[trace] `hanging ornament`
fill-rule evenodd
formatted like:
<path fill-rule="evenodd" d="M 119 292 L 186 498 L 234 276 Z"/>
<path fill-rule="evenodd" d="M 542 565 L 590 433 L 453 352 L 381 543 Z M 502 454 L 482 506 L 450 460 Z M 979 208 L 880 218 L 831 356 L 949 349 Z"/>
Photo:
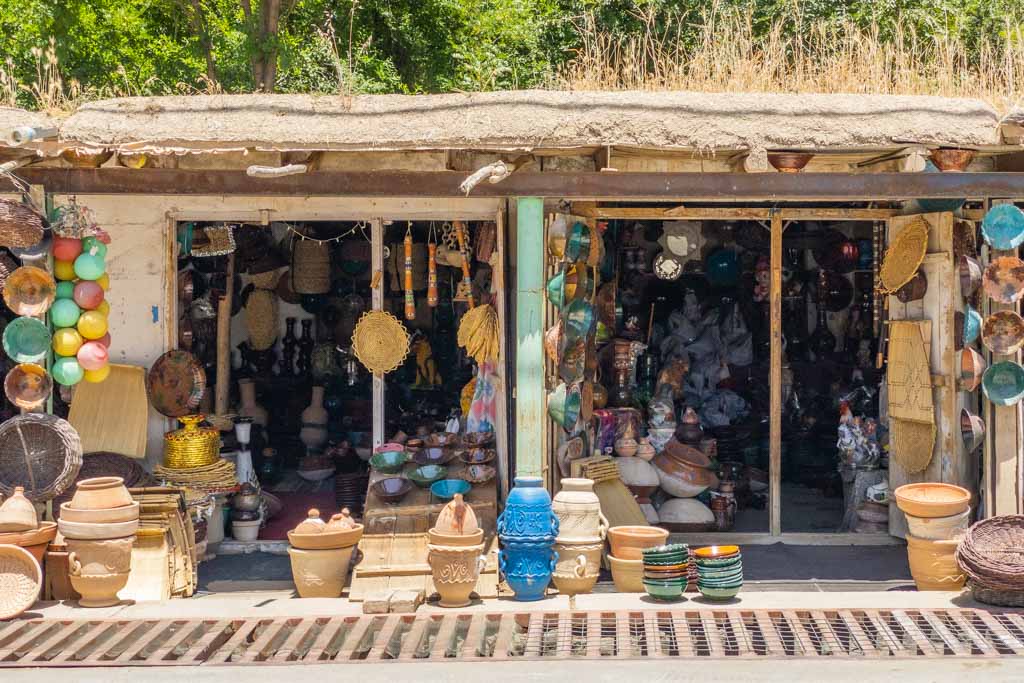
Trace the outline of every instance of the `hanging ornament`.
<path fill-rule="evenodd" d="M 111 366 L 108 364 L 96 370 L 85 370 L 83 373 L 83 380 L 90 383 L 100 383 L 107 379 L 111 371 Z"/>
<path fill-rule="evenodd" d="M 107 348 L 96 341 L 88 341 L 81 346 L 75 355 L 79 363 L 84 370 L 98 370 L 107 365 L 109 361 L 109 356 Z"/>
<path fill-rule="evenodd" d="M 108 325 L 107 318 L 102 314 L 97 311 L 86 311 L 78 318 L 77 327 L 78 331 L 85 339 L 92 340 L 100 339 L 107 333 Z"/>
<path fill-rule="evenodd" d="M 51 309 L 51 320 L 54 326 L 61 328 L 74 327 L 78 322 L 80 317 L 81 311 L 80 307 L 71 299 L 58 299 L 54 303 Z"/>
<path fill-rule="evenodd" d="M 412 247 L 411 222 L 407 225 L 407 230 L 404 240 L 404 282 L 405 318 L 408 320 L 414 320 L 416 316 L 413 288 L 412 255 Z"/>
<path fill-rule="evenodd" d="M 460 221 L 456 221 L 454 224 L 461 257 L 461 266 L 463 277 L 459 284 L 456 295 L 455 300 L 466 301 L 471 309 L 474 307 L 468 250 L 468 239 L 466 235 L 464 224 Z"/>
<path fill-rule="evenodd" d="M 75 283 L 70 281 L 61 281 L 57 283 L 56 292 L 56 299 L 72 299 L 74 295 L 74 289 Z"/>
<path fill-rule="evenodd" d="M 73 268 L 76 277 L 83 280 L 96 280 L 105 273 L 105 263 L 103 257 L 97 254 L 98 250 L 94 249 L 92 251 L 84 252 L 75 259 Z"/>
<path fill-rule="evenodd" d="M 428 278 L 427 301 L 429 307 L 436 307 L 439 301 L 438 290 L 437 267 L 437 253 L 436 232 L 433 224 L 431 224 L 428 239 Z"/>
<path fill-rule="evenodd" d="M 61 356 L 75 356 L 82 345 L 84 340 L 75 328 L 71 327 L 66 327 L 55 330 L 52 340 L 52 347 L 55 353 Z"/>
<path fill-rule="evenodd" d="M 73 262 L 83 251 L 83 244 L 82 240 L 74 238 L 68 238 L 56 236 L 53 239 L 52 251 L 55 259 L 62 261 Z"/>
<path fill-rule="evenodd" d="M 57 279 L 63 281 L 71 281 L 76 278 L 73 261 L 54 260 L 54 274 Z"/>
<path fill-rule="evenodd" d="M 91 310 L 96 309 L 104 300 L 104 293 L 102 288 L 95 281 L 87 280 L 83 280 L 74 285 L 73 296 L 74 300 L 82 309 Z"/>
<path fill-rule="evenodd" d="M 60 357 L 55 360 L 52 369 L 52 373 L 55 381 L 64 386 L 72 386 L 83 380 L 83 369 L 75 357 Z"/>

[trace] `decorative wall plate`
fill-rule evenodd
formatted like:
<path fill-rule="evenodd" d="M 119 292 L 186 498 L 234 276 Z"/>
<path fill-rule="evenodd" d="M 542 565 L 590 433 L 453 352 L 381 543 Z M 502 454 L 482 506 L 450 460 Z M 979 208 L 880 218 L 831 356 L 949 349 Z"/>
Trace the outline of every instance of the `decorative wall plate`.
<path fill-rule="evenodd" d="M 927 248 L 929 225 L 923 217 L 916 217 L 909 222 L 890 243 L 885 253 L 879 274 L 880 290 L 892 294 L 909 281 L 913 277 L 924 258 Z"/>
<path fill-rule="evenodd" d="M 1001 303 L 1009 304 L 1014 303 L 1024 296 L 1024 261 L 1014 256 L 1001 256 L 992 260 L 984 272 L 983 279 L 983 286 L 986 294 L 991 298 Z"/>
<path fill-rule="evenodd" d="M 147 373 L 146 382 L 147 392 L 150 402 L 157 411 L 169 417 L 179 417 L 195 413 L 199 407 L 206 390 L 206 375 L 201 362 L 190 352 L 179 350 L 172 350 L 160 356 Z"/>
<path fill-rule="evenodd" d="M 375 375 L 382 375 L 391 372 L 399 367 L 408 355 L 410 348 L 410 337 L 404 325 L 393 315 L 384 311 L 368 311 L 361 316 L 352 335 L 352 350 L 363 365 Z"/>

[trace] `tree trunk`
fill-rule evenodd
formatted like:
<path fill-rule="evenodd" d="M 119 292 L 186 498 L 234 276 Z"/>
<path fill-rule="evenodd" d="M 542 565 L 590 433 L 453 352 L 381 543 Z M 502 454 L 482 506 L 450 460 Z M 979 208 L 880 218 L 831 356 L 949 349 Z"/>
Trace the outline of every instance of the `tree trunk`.
<path fill-rule="evenodd" d="M 200 0 L 190 0 L 192 11 L 192 22 L 200 43 L 200 45 L 203 50 L 206 63 L 206 76 L 211 85 L 218 83 L 217 71 L 212 42 L 206 26 L 205 18 Z"/>

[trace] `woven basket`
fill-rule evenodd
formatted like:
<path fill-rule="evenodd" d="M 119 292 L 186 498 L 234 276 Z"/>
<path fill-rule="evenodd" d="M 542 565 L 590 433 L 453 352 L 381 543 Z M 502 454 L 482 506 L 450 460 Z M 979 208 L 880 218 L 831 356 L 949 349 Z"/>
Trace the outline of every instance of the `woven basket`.
<path fill-rule="evenodd" d="M 893 239 L 886 250 L 879 273 L 879 289 L 886 293 L 894 293 L 913 278 L 923 260 L 927 250 L 929 226 L 924 218 L 916 217 Z"/>
<path fill-rule="evenodd" d="M 198 427 L 199 423 L 203 420 L 203 415 L 191 415 L 178 418 L 184 428 L 168 432 L 164 435 L 164 467 L 183 470 L 211 465 L 218 460 L 220 441 L 219 432 L 215 429 Z"/>
<path fill-rule="evenodd" d="M 196 229 L 193 234 L 191 253 L 193 257 L 215 257 L 229 254 L 234 252 L 236 247 L 231 226 L 209 226 Z"/>
<path fill-rule="evenodd" d="M 74 481 L 82 462 L 82 447 L 77 431 L 66 421 L 58 417 L 45 414 L 30 413 L 16 416 L 0 425 L 0 495 L 9 496 L 17 485 L 24 487 L 26 497 L 35 502 L 45 502 L 61 494 Z"/>
<path fill-rule="evenodd" d="M 292 290 L 299 294 L 323 294 L 329 292 L 331 283 L 330 272 L 331 266 L 329 245 L 306 239 L 300 239 L 293 244 L 291 274 Z"/>
<path fill-rule="evenodd" d="M 1008 515 L 995 517 L 977 522 L 967 532 L 958 546 L 956 553 L 957 562 L 972 580 L 988 589 L 1006 591 L 1024 591 L 1024 515 Z"/>
<path fill-rule="evenodd" d="M 972 580 L 969 585 L 971 589 L 974 599 L 980 602 L 991 605 L 1013 607 L 1024 607 L 1024 590 L 1000 590 L 987 587 Z"/>
<path fill-rule="evenodd" d="M 272 347 L 277 338 L 278 322 L 277 298 L 274 292 L 264 289 L 255 289 L 249 293 L 245 308 L 247 330 L 248 330 L 250 347 L 257 351 L 264 351 Z"/>
<path fill-rule="evenodd" d="M 0 246 L 11 248 L 28 248 L 36 245 L 43 239 L 43 218 L 35 211 L 23 203 L 8 199 L 0 199 Z"/>
<path fill-rule="evenodd" d="M 908 473 L 916 473 L 924 471 L 931 462 L 936 434 L 936 427 L 934 423 L 926 423 L 894 418 L 890 420 L 890 449 L 891 455 Z"/>

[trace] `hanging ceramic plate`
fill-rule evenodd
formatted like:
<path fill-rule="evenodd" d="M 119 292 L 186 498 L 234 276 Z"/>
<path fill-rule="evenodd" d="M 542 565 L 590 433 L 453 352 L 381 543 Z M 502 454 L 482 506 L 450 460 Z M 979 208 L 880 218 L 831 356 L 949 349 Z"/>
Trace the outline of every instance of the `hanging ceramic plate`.
<path fill-rule="evenodd" d="M 983 279 L 984 292 L 991 298 L 1001 303 L 1009 304 L 1014 303 L 1024 296 L 1024 261 L 1014 256 L 1002 256 L 992 260 L 984 272 Z"/>
<path fill-rule="evenodd" d="M 967 255 L 959 257 L 958 265 L 958 269 L 961 291 L 961 297 L 968 298 L 976 291 L 981 284 L 983 279 L 983 274 L 981 264 L 975 259 Z"/>
<path fill-rule="evenodd" d="M 199 407 L 206 390 L 206 375 L 202 365 L 194 355 L 186 351 L 172 350 L 162 355 L 151 367 L 146 378 L 147 393 L 151 404 L 159 412 L 170 417 L 178 417 L 195 413 Z"/>
<path fill-rule="evenodd" d="M 584 223 L 577 221 L 572 225 L 567 234 L 567 239 L 565 249 L 565 260 L 574 262 L 579 260 L 588 258 L 590 254 L 591 244 L 591 234 L 590 230 Z"/>
<path fill-rule="evenodd" d="M 681 262 L 671 255 L 667 255 L 664 251 L 655 256 L 653 267 L 654 271 L 658 278 L 669 281 L 677 280 L 683 274 L 683 266 Z"/>
<path fill-rule="evenodd" d="M 982 340 L 984 345 L 995 354 L 1005 355 L 1012 354 L 1020 350 L 1024 344 L 1024 318 L 1015 312 L 1007 310 L 994 313 L 985 319 L 982 329 Z"/>
<path fill-rule="evenodd" d="M 1024 396 L 1024 369 L 1019 364 L 1009 361 L 992 364 L 985 373 L 982 384 L 984 394 L 992 402 L 997 405 L 1006 406 L 1016 405 Z"/>
<path fill-rule="evenodd" d="M 961 391 L 973 392 L 980 384 L 984 373 L 987 368 L 987 363 L 982 355 L 972 347 L 966 347 L 961 352 L 960 372 L 958 384 Z"/>
<path fill-rule="evenodd" d="M 52 379 L 42 366 L 32 363 L 23 363 L 16 366 L 8 372 L 4 382 L 4 392 L 9 401 L 18 408 L 31 411 L 42 406 L 52 391 L 53 383 Z"/>
<path fill-rule="evenodd" d="M 56 283 L 52 275 L 45 270 L 31 266 L 23 266 L 18 268 L 6 278 L 3 289 L 3 298 L 8 307 L 16 314 L 22 316 L 40 316 L 49 309 L 56 297 Z"/>
<path fill-rule="evenodd" d="M 982 222 L 982 234 L 986 242 L 995 249 L 1004 250 L 1012 250 L 1024 243 L 1024 212 L 1012 204 L 1001 204 L 992 207 L 985 215 Z"/>
<path fill-rule="evenodd" d="M 966 305 L 964 312 L 962 341 L 964 346 L 972 345 L 978 338 L 982 330 L 982 319 L 979 313 L 970 305 Z"/>

